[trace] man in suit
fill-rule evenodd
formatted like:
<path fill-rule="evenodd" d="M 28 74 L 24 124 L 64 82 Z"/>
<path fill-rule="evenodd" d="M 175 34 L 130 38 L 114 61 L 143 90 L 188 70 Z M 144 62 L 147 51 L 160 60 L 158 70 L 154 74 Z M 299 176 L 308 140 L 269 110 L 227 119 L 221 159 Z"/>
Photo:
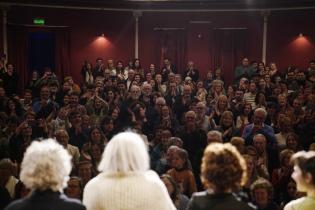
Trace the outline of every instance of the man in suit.
<path fill-rule="evenodd" d="M 66 185 L 71 169 L 71 158 L 66 149 L 51 138 L 40 142 L 34 141 L 26 151 L 21 167 L 20 178 L 27 188 L 31 190 L 31 195 L 23 199 L 18 200 L 10 204 L 5 210 L 25 210 L 29 209 L 36 210 L 49 210 L 53 209 L 64 210 L 85 210 L 86 208 L 81 204 L 79 200 L 69 198 L 61 192 Z"/>

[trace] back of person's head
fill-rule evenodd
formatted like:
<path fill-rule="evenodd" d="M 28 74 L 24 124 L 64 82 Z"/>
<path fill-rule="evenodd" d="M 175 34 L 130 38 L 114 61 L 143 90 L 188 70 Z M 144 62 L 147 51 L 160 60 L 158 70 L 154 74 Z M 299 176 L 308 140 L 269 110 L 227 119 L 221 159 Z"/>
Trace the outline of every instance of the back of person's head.
<path fill-rule="evenodd" d="M 223 143 L 222 134 L 220 131 L 212 130 L 208 132 L 207 135 L 207 140 L 208 144 L 211 143 L 215 142 L 219 143 Z"/>
<path fill-rule="evenodd" d="M 181 138 L 177 137 L 171 137 L 170 140 L 172 143 L 171 144 L 180 148 L 184 147 L 183 146 L 183 142 Z"/>
<path fill-rule="evenodd" d="M 246 145 L 245 144 L 245 142 L 244 138 L 235 136 L 236 137 L 232 137 L 231 140 L 231 142 L 230 143 L 235 146 L 242 144 Z"/>
<path fill-rule="evenodd" d="M 234 136 L 233 138 L 232 136 L 230 143 L 238 149 L 238 150 L 241 154 L 245 153 L 245 139 L 244 139 L 241 137 Z"/>
<path fill-rule="evenodd" d="M 307 151 L 309 152 L 303 151 L 302 151 L 295 153 L 291 158 L 291 160 L 294 164 L 300 168 L 302 172 L 302 176 L 305 177 L 309 174 L 312 176 L 312 183 L 311 183 L 315 188 L 315 152 L 313 151 Z"/>
<path fill-rule="evenodd" d="M 4 158 L 0 160 L 0 174 L 3 176 L 1 177 L 0 176 L 0 180 L 5 179 L 7 179 L 9 176 L 14 175 L 15 175 L 16 168 L 15 167 L 12 161 L 8 158 Z M 3 177 L 4 175 L 5 174 L 1 173 L 2 170 L 4 170 L 8 172 L 9 173 L 5 173 L 7 177 L 5 178 Z"/>
<path fill-rule="evenodd" d="M 71 157 L 66 149 L 65 149 L 53 139 L 48 139 L 40 142 L 34 141 L 28 148 L 25 153 L 23 161 L 22 161 L 20 177 L 22 181 L 28 189 L 42 191 L 46 190 L 61 191 L 66 185 L 68 180 L 71 169 Z"/>
<path fill-rule="evenodd" d="M 315 153 L 315 143 L 311 143 L 313 144 L 310 144 L 309 149 L 309 151 L 314 151 Z"/>
<path fill-rule="evenodd" d="M 204 152 L 201 168 L 201 179 L 204 185 L 208 188 L 212 188 L 215 193 L 221 193 L 239 189 L 239 187 L 244 185 L 247 179 L 246 164 L 244 158 L 240 154 L 235 147 L 228 143 L 224 144 L 220 143 L 212 143 L 207 146 Z"/>
<path fill-rule="evenodd" d="M 108 174 L 118 174 L 125 175 L 131 172 L 146 172 L 149 168 L 149 158 L 148 154 L 147 149 L 143 140 L 138 134 L 128 131 L 117 134 L 113 137 L 107 145 L 103 154 L 102 159 L 100 163 L 98 168 L 99 170 Z"/>

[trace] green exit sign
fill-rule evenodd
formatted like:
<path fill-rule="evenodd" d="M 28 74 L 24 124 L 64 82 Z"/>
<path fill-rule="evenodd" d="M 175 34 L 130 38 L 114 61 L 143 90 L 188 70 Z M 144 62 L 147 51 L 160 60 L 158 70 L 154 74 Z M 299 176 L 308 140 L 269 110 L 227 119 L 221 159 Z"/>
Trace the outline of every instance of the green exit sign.
<path fill-rule="evenodd" d="M 37 25 L 45 25 L 45 20 L 41 18 L 34 18 L 33 21 L 34 24 Z"/>

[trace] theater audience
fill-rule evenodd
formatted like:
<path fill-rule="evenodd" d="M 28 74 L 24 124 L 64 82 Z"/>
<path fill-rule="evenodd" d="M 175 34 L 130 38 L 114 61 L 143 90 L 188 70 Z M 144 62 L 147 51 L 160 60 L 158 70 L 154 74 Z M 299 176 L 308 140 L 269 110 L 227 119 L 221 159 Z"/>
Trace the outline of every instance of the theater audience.
<path fill-rule="evenodd" d="M 149 69 L 141 65 L 142 61 L 133 58 L 126 68 L 121 60 L 115 63 L 113 58 L 107 58 L 105 66 L 102 58 L 97 58 L 97 64 L 92 66 L 88 60 L 82 72 L 82 83 L 75 81 L 73 75 L 62 75 L 63 79 L 59 81 L 51 68 L 35 69 L 44 73 L 42 77 L 35 73 L 21 97 L 2 85 L 10 83 L 10 79 L 0 84 L 0 159 L 9 158 L 19 168 L 27 147 L 36 139 L 51 137 L 61 129 L 68 133 L 69 137 L 66 145 L 66 137 L 55 136 L 67 149 L 70 144 L 79 149 L 72 153 L 74 166 L 80 162 L 81 172 L 73 170 L 72 175 L 81 176 L 83 181 L 82 186 L 97 174 L 97 168 L 102 159 L 101 155 L 108 141 L 119 132 L 129 128 L 139 133 L 146 143 L 151 157 L 151 169 L 162 175 L 172 168 L 175 170 L 173 163 L 174 156 L 179 148 L 185 149 L 189 154 L 188 159 L 192 165 L 192 172 L 196 180 L 197 190 L 203 190 L 199 177 L 202 154 L 207 144 L 215 142 L 231 142 L 245 158 L 248 164 L 250 179 L 239 193 L 244 194 L 247 201 L 253 201 L 249 191 L 250 185 L 260 177 L 266 178 L 274 184 L 275 192 L 272 199 L 283 206 L 292 198 L 284 193 L 289 185 L 288 179 L 292 171 L 284 173 L 287 163 L 278 165 L 282 160 L 280 152 L 289 150 L 296 151 L 312 149 L 315 141 L 315 101 L 313 69 L 305 71 L 292 66 L 284 73 L 273 62 L 269 66 L 260 62 L 243 59 L 243 65 L 237 68 L 240 73 L 233 85 L 224 82 L 221 68 L 208 72 L 206 77 L 199 68 L 199 79 L 197 75 L 197 62 L 190 61 L 186 72 L 176 69 L 170 59 L 166 59 L 161 71 L 154 65 Z M 4 197 L 9 194 L 4 191 Z M 11 199 L 18 199 L 17 195 Z M 16 173 L 14 178 L 19 179 Z M 2 76 L 7 72 L 3 71 Z"/>

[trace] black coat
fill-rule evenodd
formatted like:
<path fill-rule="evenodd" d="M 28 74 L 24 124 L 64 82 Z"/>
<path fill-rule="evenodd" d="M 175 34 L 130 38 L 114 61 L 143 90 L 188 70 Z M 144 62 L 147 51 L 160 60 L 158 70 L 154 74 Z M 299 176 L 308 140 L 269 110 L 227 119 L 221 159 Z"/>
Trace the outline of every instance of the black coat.
<path fill-rule="evenodd" d="M 16 94 L 18 93 L 17 84 L 19 84 L 18 78 L 17 74 L 13 73 L 13 75 L 11 75 L 11 76 L 6 73 L 3 76 L 2 74 L 3 86 L 4 90 L 5 88 L 6 94 L 7 96 L 11 96 L 12 94 Z"/>
<path fill-rule="evenodd" d="M 241 199 L 233 195 L 228 193 L 220 194 L 209 194 L 206 191 L 202 192 L 194 193 L 188 205 L 187 210 L 209 210 L 207 209 L 216 210 L 253 210 L 255 209 L 253 205 L 245 203 L 246 202 L 241 201 Z"/>
<path fill-rule="evenodd" d="M 54 192 L 50 190 L 49 190 L 41 192 L 37 191 L 36 191 L 32 193 L 29 197 L 12 202 L 11 204 L 7 206 L 5 210 L 86 210 L 85 206 L 78 200 L 69 198 L 65 195 L 62 193 L 58 192 Z"/>

